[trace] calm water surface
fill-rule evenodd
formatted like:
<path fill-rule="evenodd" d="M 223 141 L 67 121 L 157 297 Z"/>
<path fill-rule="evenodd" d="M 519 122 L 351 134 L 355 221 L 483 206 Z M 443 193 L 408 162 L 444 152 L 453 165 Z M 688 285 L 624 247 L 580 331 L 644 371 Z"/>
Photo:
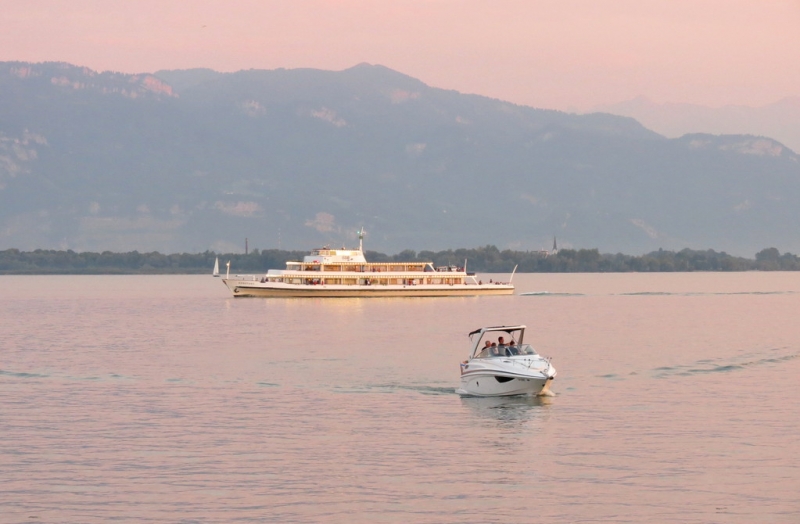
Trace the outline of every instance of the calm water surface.
<path fill-rule="evenodd" d="M 232 299 L 220 281 L 207 276 L 94 276 L 0 277 L 0 522 L 536 522 L 800 522 L 800 321 L 800 273 L 696 273 L 688 274 L 515 275 L 518 292 L 541 292 L 531 296 L 422 299 Z M 462 399 L 454 393 L 469 331 L 485 325 L 527 323 L 527 339 L 559 369 L 552 398 Z"/>

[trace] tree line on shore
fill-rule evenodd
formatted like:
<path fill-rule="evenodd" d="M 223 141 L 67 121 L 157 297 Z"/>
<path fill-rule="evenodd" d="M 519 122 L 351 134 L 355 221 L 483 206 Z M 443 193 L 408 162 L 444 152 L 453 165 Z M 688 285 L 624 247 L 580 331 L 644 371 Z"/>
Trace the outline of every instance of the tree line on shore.
<path fill-rule="evenodd" d="M 437 266 L 467 264 L 467 270 L 486 273 L 510 273 L 516 265 L 518 272 L 530 273 L 593 272 L 681 272 L 704 271 L 800 271 L 800 257 L 789 253 L 781 253 L 775 248 L 766 248 L 757 253 L 754 259 L 733 256 L 723 252 L 684 249 L 680 251 L 660 250 L 639 256 L 600 253 L 598 249 L 563 249 L 553 254 L 534 251 L 500 250 L 491 244 L 480 248 L 447 250 L 438 252 L 406 250 L 392 256 L 368 250 L 365 255 L 370 262 L 411 261 L 431 261 Z M 269 268 L 283 269 L 286 261 L 301 260 L 308 252 L 270 249 L 254 250 L 249 253 L 219 253 L 213 252 L 164 254 L 157 252 L 77 252 L 70 250 L 44 250 L 24 251 L 9 249 L 0 252 L 0 274 L 202 274 L 211 272 L 215 259 L 219 258 L 222 274 L 226 271 L 225 264 L 230 261 L 231 273 L 265 273 Z"/>

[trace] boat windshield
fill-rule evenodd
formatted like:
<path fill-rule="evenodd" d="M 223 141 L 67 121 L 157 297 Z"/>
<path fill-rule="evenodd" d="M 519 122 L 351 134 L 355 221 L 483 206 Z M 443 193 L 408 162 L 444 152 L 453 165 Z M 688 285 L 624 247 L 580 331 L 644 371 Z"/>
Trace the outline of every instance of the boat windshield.
<path fill-rule="evenodd" d="M 535 355 L 537 354 L 535 350 L 528 344 L 524 344 L 520 346 L 519 347 L 519 354 L 524 355 Z"/>
<path fill-rule="evenodd" d="M 493 358 L 513 356 L 524 355 L 537 355 L 536 351 L 528 344 L 523 344 L 521 345 L 509 345 L 485 347 L 477 354 L 475 358 Z"/>

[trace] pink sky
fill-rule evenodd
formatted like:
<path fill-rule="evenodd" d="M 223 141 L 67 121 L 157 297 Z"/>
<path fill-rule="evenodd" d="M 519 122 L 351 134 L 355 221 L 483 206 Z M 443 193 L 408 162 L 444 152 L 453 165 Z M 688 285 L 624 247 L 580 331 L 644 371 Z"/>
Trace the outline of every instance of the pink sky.
<path fill-rule="evenodd" d="M 4 3 L 0 20 L 0 61 L 63 61 L 95 69 L 134 73 L 200 67 L 224 71 L 304 67 L 339 70 L 364 62 L 384 65 L 434 86 L 490 96 L 537 107 L 581 110 L 643 96 L 658 102 L 682 102 L 716 106 L 728 104 L 761 105 L 800 94 L 800 0 L 230 0 L 29 0 Z"/>

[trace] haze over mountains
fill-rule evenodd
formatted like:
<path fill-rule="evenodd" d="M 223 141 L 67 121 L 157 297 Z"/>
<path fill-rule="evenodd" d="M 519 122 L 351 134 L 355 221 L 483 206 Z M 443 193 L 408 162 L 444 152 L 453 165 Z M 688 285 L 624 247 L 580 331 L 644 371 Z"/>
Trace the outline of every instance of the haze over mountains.
<path fill-rule="evenodd" d="M 634 118 L 650 129 L 669 137 L 678 137 L 688 133 L 703 132 L 715 134 L 748 134 L 766 136 L 777 140 L 796 152 L 800 152 L 800 96 L 785 98 L 774 103 L 758 107 L 736 106 L 708 107 L 691 104 L 679 104 L 675 103 L 659 104 L 642 97 L 615 104 L 595 107 L 595 111 L 605 112 Z"/>
<path fill-rule="evenodd" d="M 362 226 L 368 231 L 366 248 L 387 252 L 486 245 L 525 250 L 549 247 L 555 235 L 560 245 L 636 254 L 658 249 L 709 248 L 747 256 L 769 246 L 797 253 L 800 249 L 800 163 L 796 154 L 775 139 L 755 136 L 695 134 L 669 139 L 626 117 L 603 114 L 578 115 L 520 106 L 498 100 L 437 89 L 386 67 L 364 64 L 339 72 L 312 70 L 251 70 L 225 74 L 207 70 L 163 71 L 151 74 L 100 73 L 68 64 L 4 62 L 0 72 L 0 249 L 157 250 L 164 252 L 242 250 L 247 237 L 251 248 L 309 249 L 326 243 L 355 245 L 355 231 Z"/>

